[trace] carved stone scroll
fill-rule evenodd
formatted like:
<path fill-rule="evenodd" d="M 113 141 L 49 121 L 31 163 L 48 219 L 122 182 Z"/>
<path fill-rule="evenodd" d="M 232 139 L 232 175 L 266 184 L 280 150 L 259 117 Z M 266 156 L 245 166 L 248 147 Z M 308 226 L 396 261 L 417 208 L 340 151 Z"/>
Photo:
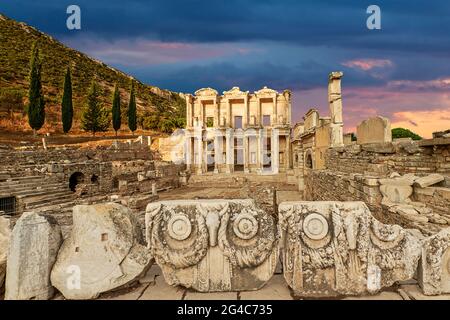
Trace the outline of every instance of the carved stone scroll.
<path fill-rule="evenodd" d="M 390 286 L 396 281 L 410 279 L 414 275 L 420 255 L 420 241 L 411 234 L 397 225 L 385 225 L 377 221 L 363 202 L 285 202 L 279 205 L 279 231 L 282 237 L 281 243 L 285 278 L 289 285 L 294 291 L 296 295 L 305 296 L 317 296 L 355 295 L 366 293 L 375 293 L 383 287 Z"/>
<path fill-rule="evenodd" d="M 176 200 L 151 203 L 147 206 L 146 217 L 146 234 L 148 246 L 157 263 L 162 269 L 166 281 L 171 285 L 182 285 L 203 292 L 247 290 L 255 290 L 261 288 L 273 275 L 278 255 L 276 225 L 273 217 L 256 207 L 253 200 Z"/>

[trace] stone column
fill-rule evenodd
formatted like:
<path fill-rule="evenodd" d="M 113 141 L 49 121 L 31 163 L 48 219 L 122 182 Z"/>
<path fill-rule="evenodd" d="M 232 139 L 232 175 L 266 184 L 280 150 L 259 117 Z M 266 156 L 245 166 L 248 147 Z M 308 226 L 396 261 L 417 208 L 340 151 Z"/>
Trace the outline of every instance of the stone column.
<path fill-rule="evenodd" d="M 214 138 L 214 173 L 218 173 L 218 163 L 219 165 L 222 161 L 221 162 L 222 153 L 221 155 L 221 150 L 219 142 L 219 137 L 217 134 L 217 130 L 216 130 Z"/>
<path fill-rule="evenodd" d="M 199 120 L 202 128 L 206 127 L 205 126 L 204 112 L 204 108 L 203 101 L 201 100 L 199 100 L 200 110 L 200 115 Z"/>
<path fill-rule="evenodd" d="M 259 126 L 261 125 L 261 114 L 262 110 L 260 109 L 262 109 L 261 104 L 261 100 L 258 96 L 257 101 L 257 108 L 256 125 Z"/>
<path fill-rule="evenodd" d="M 220 120 L 219 118 L 220 114 L 219 109 L 220 103 L 218 103 L 218 99 L 217 96 L 214 100 L 214 107 L 215 105 L 214 114 L 214 127 L 216 128 L 220 126 Z"/>
<path fill-rule="evenodd" d="M 272 130 L 271 149 L 271 161 L 272 173 L 275 174 L 279 173 L 279 134 L 278 129 L 274 129 Z"/>
<path fill-rule="evenodd" d="M 245 108 L 245 114 L 243 127 L 246 128 L 249 126 L 249 100 L 247 95 L 244 100 Z"/>
<path fill-rule="evenodd" d="M 342 105 L 341 84 L 342 72 L 333 72 L 329 75 L 328 94 L 328 98 L 330 110 L 331 122 L 330 126 L 331 134 L 331 140 L 330 147 L 336 147 L 343 146 L 343 128 Z"/>
<path fill-rule="evenodd" d="M 249 173 L 249 146 L 248 139 L 249 139 L 244 133 L 243 138 L 243 149 L 244 171 L 245 173 Z"/>
<path fill-rule="evenodd" d="M 264 143 L 265 145 L 264 131 L 263 129 L 259 129 L 258 131 L 257 140 L 258 147 L 257 148 L 257 171 L 260 175 L 262 173 L 263 169 L 264 154 L 265 148 Z"/>
<path fill-rule="evenodd" d="M 230 173 L 234 171 L 234 155 L 233 148 L 234 140 L 231 129 L 227 129 L 226 132 L 226 173 Z"/>
<path fill-rule="evenodd" d="M 197 152 L 196 167 L 197 174 L 202 174 L 203 172 L 203 163 L 204 151 L 202 138 L 202 134 L 201 133 L 196 135 L 197 148 Z"/>
<path fill-rule="evenodd" d="M 271 126 L 278 124 L 277 104 L 277 96 L 278 96 L 275 92 L 273 99 L 273 114 L 271 120 Z"/>
<path fill-rule="evenodd" d="M 227 99 L 227 121 L 226 126 L 229 128 L 233 127 L 232 126 L 232 121 L 231 117 L 232 119 L 231 110 L 231 104 L 229 99 Z"/>

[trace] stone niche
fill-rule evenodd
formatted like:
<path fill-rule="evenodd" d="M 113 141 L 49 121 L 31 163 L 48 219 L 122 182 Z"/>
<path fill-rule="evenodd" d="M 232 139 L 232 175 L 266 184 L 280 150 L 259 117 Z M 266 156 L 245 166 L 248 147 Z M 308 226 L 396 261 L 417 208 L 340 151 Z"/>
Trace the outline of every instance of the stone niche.
<path fill-rule="evenodd" d="M 391 125 L 389 119 L 379 116 L 371 118 L 362 121 L 357 127 L 357 143 L 360 144 L 379 143 L 392 142 Z"/>
<path fill-rule="evenodd" d="M 149 252 L 144 243 L 142 233 L 135 216 L 128 208 L 116 203 L 107 203 L 92 205 L 78 205 L 73 208 L 73 228 L 71 234 L 64 242 L 61 248 L 51 274 L 52 284 L 68 299 L 94 299 L 101 293 L 122 287 L 135 281 L 148 270 L 153 261 Z"/>
<path fill-rule="evenodd" d="M 146 235 L 148 245 L 157 263 L 162 269 L 166 281 L 171 285 L 181 285 L 202 292 L 253 290 L 259 289 L 270 279 L 274 272 L 278 255 L 278 243 L 275 219 L 271 215 L 256 207 L 254 200 L 248 199 L 241 200 L 179 200 L 158 202 L 148 204 L 146 212 Z"/>
<path fill-rule="evenodd" d="M 297 296 L 322 297 L 342 295 L 356 295 L 368 293 L 375 293 L 383 287 L 391 286 L 394 282 L 411 279 L 415 273 L 421 250 L 420 240 L 416 238 L 410 233 L 397 225 L 386 225 L 377 221 L 363 202 L 284 202 L 279 205 L 279 227 L 281 236 L 280 245 L 283 258 L 284 276 L 288 284 Z"/>
<path fill-rule="evenodd" d="M 423 240 L 422 255 L 418 271 L 418 281 L 423 290 L 426 295 L 434 295 L 450 293 L 450 228 L 447 228 L 436 234 Z"/>

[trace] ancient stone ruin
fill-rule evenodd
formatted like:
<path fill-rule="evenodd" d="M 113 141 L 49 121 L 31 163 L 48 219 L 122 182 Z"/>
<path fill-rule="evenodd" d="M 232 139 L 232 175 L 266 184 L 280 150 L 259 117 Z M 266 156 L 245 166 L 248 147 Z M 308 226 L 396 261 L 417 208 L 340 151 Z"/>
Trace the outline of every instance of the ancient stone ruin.
<path fill-rule="evenodd" d="M 410 279 L 414 276 L 421 251 L 420 241 L 406 230 L 397 225 L 385 225 L 374 219 L 366 205 L 361 202 L 286 202 L 279 206 L 279 226 L 282 237 L 281 244 L 283 257 L 284 275 L 287 282 L 297 295 L 304 296 L 315 296 L 354 295 L 366 293 L 375 293 L 383 287 L 389 286 L 397 281 Z"/>
<path fill-rule="evenodd" d="M 301 122 L 291 125 L 291 96 L 288 90 L 280 92 L 265 87 L 253 93 L 234 87 L 220 95 L 212 88 L 199 89 L 194 96 L 187 95 L 187 127 L 170 137 L 140 137 L 122 142 L 117 140 L 97 146 L 53 145 L 50 138 L 44 138 L 45 145 L 0 148 L 0 299 L 106 299 L 126 296 L 138 299 L 173 299 L 238 298 L 273 299 L 376 297 L 400 299 L 450 298 L 450 138 L 447 132 L 436 133 L 431 140 L 392 139 L 390 120 L 380 115 L 363 121 L 357 128 L 356 134 L 343 134 L 342 72 L 332 72 L 328 79 L 328 100 L 330 115 L 320 115 L 317 108 L 310 108 Z"/>
<path fill-rule="evenodd" d="M 254 290 L 261 288 L 271 277 L 274 273 L 278 255 L 278 242 L 275 221 L 274 217 L 257 208 L 253 200 L 197 200 L 195 201 L 173 201 L 152 203 L 148 205 L 145 221 L 148 247 L 163 271 L 165 279 L 171 285 L 182 285 L 203 292 Z"/>

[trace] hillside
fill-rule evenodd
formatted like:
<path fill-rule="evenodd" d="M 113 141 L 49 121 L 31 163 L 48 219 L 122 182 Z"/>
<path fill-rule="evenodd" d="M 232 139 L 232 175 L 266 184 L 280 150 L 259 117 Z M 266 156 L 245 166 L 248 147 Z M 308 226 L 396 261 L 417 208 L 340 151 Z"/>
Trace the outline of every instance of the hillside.
<path fill-rule="evenodd" d="M 43 130 L 60 132 L 60 107 L 65 70 L 70 64 L 72 73 L 73 95 L 75 116 L 74 131 L 78 130 L 80 116 L 88 89 L 93 77 L 97 77 L 102 89 L 102 98 L 105 106 L 110 110 L 114 83 L 118 84 L 121 92 L 122 110 L 125 115 L 129 97 L 128 93 L 132 77 L 82 53 L 67 47 L 51 37 L 23 23 L 14 21 L 0 14 L 0 129 L 7 130 L 12 126 L 16 130 L 29 130 L 23 110 L 27 102 L 29 63 L 32 45 L 37 40 L 42 62 L 42 79 L 43 89 L 46 100 L 46 123 Z M 179 94 L 141 83 L 135 79 L 138 114 L 138 124 L 147 123 L 146 118 L 158 115 L 157 119 L 184 118 L 185 103 Z M 126 128 L 126 117 L 122 117 L 122 128 Z"/>

